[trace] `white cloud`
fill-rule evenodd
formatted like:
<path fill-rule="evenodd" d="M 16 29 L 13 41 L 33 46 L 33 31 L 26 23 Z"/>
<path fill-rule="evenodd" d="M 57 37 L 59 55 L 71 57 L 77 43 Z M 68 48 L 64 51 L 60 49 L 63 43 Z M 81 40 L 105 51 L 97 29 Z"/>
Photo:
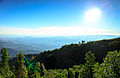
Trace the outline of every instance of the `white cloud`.
<path fill-rule="evenodd" d="M 101 29 L 86 27 L 82 27 L 76 26 L 72 27 L 74 26 L 68 27 L 64 27 L 56 26 L 58 27 L 52 26 L 54 27 L 46 27 L 32 28 L 22 28 L 8 27 L 0 27 L 0 34 L 5 34 L 20 35 L 35 36 L 70 36 L 85 35 L 101 35 L 99 34 L 104 35 L 102 34 L 107 35 L 111 35 L 112 34 L 116 35 L 118 34 L 110 33 L 110 31 L 108 31 Z"/>

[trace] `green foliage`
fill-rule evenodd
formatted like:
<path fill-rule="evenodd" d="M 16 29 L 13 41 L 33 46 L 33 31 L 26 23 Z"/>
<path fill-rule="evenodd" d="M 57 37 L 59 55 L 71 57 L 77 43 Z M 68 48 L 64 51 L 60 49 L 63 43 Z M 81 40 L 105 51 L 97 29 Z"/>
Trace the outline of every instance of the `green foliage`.
<path fill-rule="evenodd" d="M 71 68 L 69 68 L 68 73 L 68 78 L 75 78 L 75 73 L 73 69 Z"/>
<path fill-rule="evenodd" d="M 46 73 L 45 71 L 44 78 L 68 78 L 68 73 L 66 69 L 62 70 L 63 69 L 56 69 L 58 70 L 54 69 L 56 70 L 48 70 Z"/>
<path fill-rule="evenodd" d="M 86 64 L 89 66 L 94 65 L 95 61 L 95 55 L 93 53 L 92 54 L 90 50 L 89 52 L 87 52 L 85 56 Z"/>
<path fill-rule="evenodd" d="M 57 78 L 65 78 L 64 75 L 65 74 L 59 73 L 54 77 Z"/>
<path fill-rule="evenodd" d="M 82 66 L 83 65 L 75 65 L 74 64 L 73 69 L 75 72 L 75 78 L 79 78 L 80 70 Z"/>
<path fill-rule="evenodd" d="M 45 68 L 43 63 L 41 63 L 40 70 L 40 76 L 44 76 L 44 75 L 47 70 Z"/>
<path fill-rule="evenodd" d="M 43 60 L 42 61 L 42 64 L 43 62 L 47 70 L 52 69 L 68 69 L 74 65 L 78 65 L 86 63 L 85 62 L 85 60 L 84 60 L 86 52 L 91 51 L 96 55 L 96 62 L 97 60 L 100 64 L 101 63 L 103 62 L 103 58 L 107 55 L 108 51 L 120 50 L 120 38 L 114 38 L 116 39 L 103 40 L 95 41 L 91 41 L 87 42 L 81 41 L 81 43 L 79 44 L 68 44 L 64 45 L 60 48 L 58 49 L 45 51 L 39 54 L 39 61 Z"/>
<path fill-rule="evenodd" d="M 57 74 L 56 73 L 55 78 L 68 78 L 68 71 L 66 69 L 62 70 L 63 69 L 58 69 L 56 70 Z"/>
<path fill-rule="evenodd" d="M 120 50 L 119 45 L 120 39 L 112 40 L 112 39 L 108 41 L 106 40 L 91 42 L 86 43 L 83 41 L 79 44 L 72 44 L 63 46 L 61 49 L 58 49 L 46 51 L 42 53 L 37 57 L 36 58 L 33 56 L 31 61 L 30 62 L 29 67 L 25 61 L 27 59 L 23 59 L 25 58 L 21 51 L 19 53 L 16 57 L 10 60 L 9 59 L 9 57 L 7 53 L 7 49 L 5 48 L 1 49 L 0 54 L 1 52 L 0 69 L 0 78 L 119 78 L 120 74 L 120 51 L 118 52 L 119 48 Z M 95 62 L 96 58 L 98 58 L 99 57 L 104 57 L 103 63 L 102 61 L 96 60 L 99 62 Z M 13 65 L 8 65 L 8 61 L 11 61 L 13 61 L 12 62 Z M 113 50 L 116 49 L 118 50 L 114 51 L 106 52 L 107 50 Z M 95 57 L 96 54 L 94 56 L 94 53 L 98 53 L 97 54 L 97 57 Z M 83 58 L 84 58 L 86 62 L 84 62 Z M 26 69 L 26 66 L 28 66 L 28 69 Z M 34 58 L 39 60 L 37 60 L 35 61 Z M 47 67 L 48 69 L 46 70 L 45 68 Z M 67 68 L 68 69 L 63 69 L 63 68 Z M 103 53 L 105 52 L 108 54 Z M 15 62 L 15 64 L 14 65 L 13 63 Z M 103 56 L 107 55 L 106 56 L 106 57 Z M 12 67 L 10 69 L 10 66 Z M 107 49 L 106 47 L 107 44 Z M 88 51 L 89 49 L 89 53 Z M 44 65 L 45 63 L 45 67 Z M 114 48 L 111 48 L 112 47 Z M 98 52 L 95 52 L 96 51 Z M 102 53 L 104 54 L 101 54 Z M 51 68 L 53 69 L 50 69 Z M 36 70 L 38 71 L 35 71 Z"/>
<path fill-rule="evenodd" d="M 0 74 L 0 78 L 4 78 L 5 77 Z"/>
<path fill-rule="evenodd" d="M 20 50 L 19 55 L 17 55 L 17 60 L 15 66 L 16 71 L 15 69 L 16 74 L 15 72 L 15 74 L 17 78 L 27 78 L 27 70 L 25 64 L 24 56 Z"/>
<path fill-rule="evenodd" d="M 45 74 L 41 75 L 42 71 L 41 70 L 41 66 L 40 62 L 37 62 L 35 66 L 35 69 L 38 71 L 35 72 L 36 78 L 43 77 L 44 75 Z"/>
<path fill-rule="evenodd" d="M 94 77 L 101 78 L 105 77 L 106 78 L 119 78 L 120 74 L 120 50 L 119 52 L 115 51 L 111 52 L 108 52 L 107 56 L 105 58 L 103 63 L 99 65 L 101 66 L 98 68 L 97 66 L 97 70 L 95 74 L 94 73 Z"/>
<path fill-rule="evenodd" d="M 0 68 L 0 74 L 2 78 L 2 76 L 5 77 L 10 77 L 14 74 L 10 71 L 10 68 L 8 64 L 8 62 L 9 58 L 8 53 L 6 48 L 2 48 L 0 52 L 1 54 Z"/>
<path fill-rule="evenodd" d="M 97 62 L 94 64 L 93 73 L 94 71 L 93 76 L 96 78 L 98 78 L 99 72 L 98 74 L 99 70 L 98 72 L 99 67 L 99 63 Z"/>
<path fill-rule="evenodd" d="M 68 76 L 68 72 L 65 68 L 64 70 L 61 71 L 63 72 L 61 72 L 64 76 L 64 78 L 67 78 Z"/>
<path fill-rule="evenodd" d="M 95 62 L 95 55 L 90 51 L 85 54 L 85 58 L 86 62 L 84 65 L 74 65 L 73 68 L 69 68 L 68 72 L 65 68 L 64 70 L 62 69 L 48 70 L 48 72 L 45 68 L 43 63 L 37 62 L 35 65 L 35 69 L 39 72 L 33 71 L 35 70 L 29 71 L 30 70 L 32 69 L 30 68 L 28 69 L 28 73 L 30 74 L 27 74 L 27 69 L 26 69 L 24 56 L 21 52 L 21 50 L 18 56 L 17 54 L 17 60 L 14 67 L 14 64 L 12 67 L 12 72 L 10 71 L 10 67 L 9 70 L 10 74 L 14 73 L 13 77 L 12 75 L 5 76 L 6 74 L 6 69 L 5 71 L 4 66 L 7 67 L 9 67 L 8 64 L 8 55 L 5 54 L 7 53 L 6 49 L 4 49 L 4 54 L 2 49 L 1 51 L 2 57 L 1 63 L 0 61 L 1 66 L 0 71 L 3 71 L 0 74 L 0 78 L 8 77 L 17 78 L 94 78 L 92 77 L 97 78 L 119 78 L 120 74 L 120 50 L 118 53 L 117 51 L 109 52 L 108 53 L 104 59 L 104 62 L 99 65 L 99 63 L 97 62 Z M 8 73 L 8 70 L 7 71 Z"/>
<path fill-rule="evenodd" d="M 93 72 L 95 61 L 95 55 L 93 53 L 92 54 L 90 50 L 89 52 L 87 52 L 85 56 L 87 56 L 85 58 L 86 62 L 84 66 L 83 64 L 82 67 L 80 70 L 80 77 L 83 78 L 93 78 Z"/>
<path fill-rule="evenodd" d="M 86 68 L 83 64 L 81 70 L 80 68 L 79 78 L 87 78 L 87 76 L 86 73 L 87 75 Z"/>
<path fill-rule="evenodd" d="M 45 74 L 44 78 L 55 78 L 55 77 L 57 73 L 57 71 L 55 70 L 48 70 Z"/>
<path fill-rule="evenodd" d="M 40 65 L 41 67 L 40 62 L 37 62 L 35 66 L 35 69 L 39 71 L 40 71 Z"/>

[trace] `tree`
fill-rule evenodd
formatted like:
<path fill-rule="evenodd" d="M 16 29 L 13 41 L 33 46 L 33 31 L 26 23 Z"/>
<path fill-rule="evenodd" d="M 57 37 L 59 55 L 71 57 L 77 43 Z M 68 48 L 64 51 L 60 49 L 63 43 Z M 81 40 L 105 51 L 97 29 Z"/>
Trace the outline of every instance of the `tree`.
<path fill-rule="evenodd" d="M 40 62 L 37 62 L 35 66 L 35 71 L 36 69 L 35 73 L 37 78 L 40 77 L 40 65 L 41 67 Z"/>
<path fill-rule="evenodd" d="M 119 52 L 115 51 L 111 52 L 108 52 L 108 53 L 105 58 L 103 63 L 101 64 L 100 65 L 97 72 L 95 72 L 94 77 L 100 78 L 104 78 L 102 77 L 107 78 L 119 78 L 120 74 L 120 50 Z"/>
<path fill-rule="evenodd" d="M 86 42 L 82 40 L 82 44 L 84 44 Z"/>
<path fill-rule="evenodd" d="M 0 74 L 5 77 L 9 77 L 13 75 L 13 74 L 10 70 L 10 68 L 8 64 L 8 62 L 9 58 L 8 53 L 6 48 L 2 48 L 0 52 L 1 54 L 0 68 Z"/>
<path fill-rule="evenodd" d="M 98 76 L 99 72 L 98 74 L 99 70 L 98 72 L 99 66 L 100 66 L 98 62 L 97 62 L 94 64 L 93 73 L 94 71 L 93 76 L 96 78 L 100 77 Z"/>
<path fill-rule="evenodd" d="M 23 64 L 25 64 L 24 57 L 24 56 L 20 50 L 19 55 L 15 55 L 17 56 L 17 60 L 15 66 L 16 71 L 15 69 L 16 73 L 15 74 L 16 76 L 16 78 L 27 78 L 27 70 L 25 65 Z"/>
<path fill-rule="evenodd" d="M 94 70 L 95 60 L 95 55 L 90 51 L 86 53 L 85 58 L 86 62 L 84 66 L 83 64 L 82 67 L 80 70 L 80 77 L 83 78 L 93 78 L 93 70 L 94 72 L 93 68 Z"/>

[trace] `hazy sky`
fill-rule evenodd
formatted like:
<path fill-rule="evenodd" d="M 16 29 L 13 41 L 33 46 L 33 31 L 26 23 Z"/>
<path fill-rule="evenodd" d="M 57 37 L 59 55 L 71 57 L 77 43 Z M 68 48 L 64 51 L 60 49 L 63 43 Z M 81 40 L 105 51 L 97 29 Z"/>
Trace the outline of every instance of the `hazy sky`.
<path fill-rule="evenodd" d="M 0 0 L 0 34 L 24 35 L 39 36 L 57 36 L 76 35 L 84 35 L 108 34 L 120 34 L 119 30 L 120 26 L 120 0 Z M 85 20 L 85 14 L 96 7 L 101 13 L 100 18 L 94 22 L 89 22 Z M 92 17 L 87 17 L 88 20 L 92 19 Z"/>

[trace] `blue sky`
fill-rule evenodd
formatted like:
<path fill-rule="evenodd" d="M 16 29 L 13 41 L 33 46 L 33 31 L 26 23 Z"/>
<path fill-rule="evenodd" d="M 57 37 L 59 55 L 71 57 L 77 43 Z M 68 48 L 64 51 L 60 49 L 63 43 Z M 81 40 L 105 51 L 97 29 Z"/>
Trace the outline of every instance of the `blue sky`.
<path fill-rule="evenodd" d="M 46 36 L 53 36 L 80 35 L 86 35 L 91 34 L 89 35 L 104 34 L 120 34 L 119 30 L 120 26 L 119 27 L 120 23 L 120 0 L 0 0 L 0 34 L 21 35 L 27 35 Z M 84 20 L 85 12 L 95 7 L 96 7 L 100 9 L 101 13 L 101 18 L 97 21 L 93 23 L 90 23 Z"/>

